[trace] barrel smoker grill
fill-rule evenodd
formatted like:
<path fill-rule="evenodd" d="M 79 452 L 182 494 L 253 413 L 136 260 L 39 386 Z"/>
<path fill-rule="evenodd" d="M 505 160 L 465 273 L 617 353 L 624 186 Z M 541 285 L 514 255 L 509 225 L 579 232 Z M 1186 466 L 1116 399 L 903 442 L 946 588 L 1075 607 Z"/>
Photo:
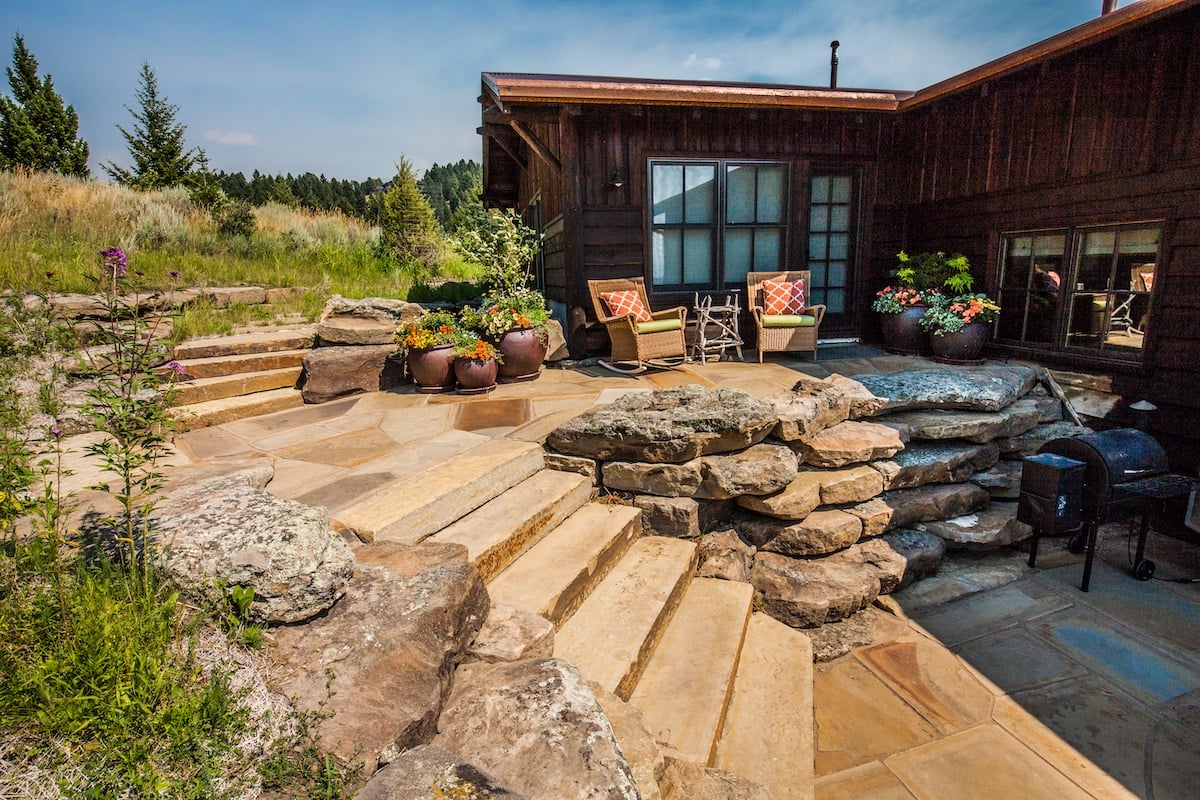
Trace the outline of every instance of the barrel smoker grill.
<path fill-rule="evenodd" d="M 1140 430 L 1122 428 L 1074 437 L 1059 438 L 1048 442 L 1023 466 L 1018 518 L 1034 528 L 1029 565 L 1035 564 L 1038 536 L 1076 532 L 1072 544 L 1086 543 L 1086 555 L 1081 590 L 1088 591 L 1099 525 L 1135 517 L 1142 518 L 1133 575 L 1144 581 L 1153 575 L 1154 564 L 1144 558 L 1149 516 L 1156 502 L 1194 490 L 1200 483 L 1190 478 L 1169 474 L 1166 453 L 1156 440 Z"/>

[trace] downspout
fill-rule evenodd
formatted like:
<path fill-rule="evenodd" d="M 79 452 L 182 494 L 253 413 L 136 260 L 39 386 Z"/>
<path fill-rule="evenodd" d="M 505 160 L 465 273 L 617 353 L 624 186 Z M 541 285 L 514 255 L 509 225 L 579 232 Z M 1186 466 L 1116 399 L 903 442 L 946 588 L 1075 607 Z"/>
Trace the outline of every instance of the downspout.
<path fill-rule="evenodd" d="M 1111 13 L 1116 10 L 1118 0 L 1103 0 L 1101 16 L 1103 16 Z"/>

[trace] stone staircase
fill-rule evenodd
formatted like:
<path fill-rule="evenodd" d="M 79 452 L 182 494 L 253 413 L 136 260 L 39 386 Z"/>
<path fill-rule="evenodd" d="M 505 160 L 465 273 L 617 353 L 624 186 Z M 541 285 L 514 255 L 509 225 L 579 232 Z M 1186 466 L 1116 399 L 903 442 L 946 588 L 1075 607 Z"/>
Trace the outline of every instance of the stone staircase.
<path fill-rule="evenodd" d="M 750 584 L 695 577 L 697 545 L 682 539 L 643 535 L 640 509 L 593 500 L 591 482 L 581 475 L 542 468 L 540 446 L 497 439 L 477 450 L 490 450 L 469 466 L 460 455 L 442 490 L 431 471 L 422 476 L 421 512 L 410 513 L 401 492 L 382 492 L 364 504 L 341 511 L 336 517 L 364 537 L 463 543 L 487 583 L 491 601 L 530 610 L 556 625 L 555 656 L 574 663 L 586 677 L 640 709 L 653 736 L 674 756 L 739 774 L 769 788 L 777 799 L 813 797 L 813 650 L 809 638 L 754 610 Z M 429 509 L 474 509 L 456 520 L 426 516 Z"/>
<path fill-rule="evenodd" d="M 300 378 L 302 358 L 311 346 L 313 331 L 310 325 L 301 327 L 246 333 L 225 337 L 190 340 L 175 346 L 173 357 L 184 369 L 184 379 L 176 383 L 175 405 L 171 413 L 184 428 L 205 427 L 295 407 L 302 404 L 301 393 L 295 388 Z"/>

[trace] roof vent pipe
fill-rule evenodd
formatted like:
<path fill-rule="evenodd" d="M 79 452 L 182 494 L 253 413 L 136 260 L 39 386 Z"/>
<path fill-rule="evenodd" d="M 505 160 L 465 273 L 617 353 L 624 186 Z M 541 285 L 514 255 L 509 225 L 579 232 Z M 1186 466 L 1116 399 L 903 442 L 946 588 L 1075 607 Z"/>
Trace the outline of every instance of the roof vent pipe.
<path fill-rule="evenodd" d="M 1102 16 L 1107 15 L 1116 10 L 1117 4 L 1117 0 L 1103 0 L 1102 11 Z"/>
<path fill-rule="evenodd" d="M 839 41 L 833 40 L 830 45 L 832 51 L 831 56 L 830 89 L 837 89 L 838 58 L 837 51 L 840 45 Z M 1106 0 L 1106 2 L 1115 2 L 1115 0 Z"/>

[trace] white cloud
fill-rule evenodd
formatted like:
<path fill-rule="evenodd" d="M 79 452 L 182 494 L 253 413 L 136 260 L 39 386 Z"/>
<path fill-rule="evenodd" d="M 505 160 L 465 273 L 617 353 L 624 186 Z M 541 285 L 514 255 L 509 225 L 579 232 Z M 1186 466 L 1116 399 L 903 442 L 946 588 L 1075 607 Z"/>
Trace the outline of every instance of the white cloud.
<path fill-rule="evenodd" d="M 688 57 L 682 64 L 686 67 L 702 66 L 705 70 L 713 71 L 719 69 L 723 63 L 719 58 L 711 57 L 700 58 L 697 53 L 693 52 Z"/>
<path fill-rule="evenodd" d="M 230 131 L 210 130 L 205 133 L 204 138 L 207 141 L 230 146 L 257 146 L 259 143 L 258 137 L 251 133 L 240 131 Z"/>

